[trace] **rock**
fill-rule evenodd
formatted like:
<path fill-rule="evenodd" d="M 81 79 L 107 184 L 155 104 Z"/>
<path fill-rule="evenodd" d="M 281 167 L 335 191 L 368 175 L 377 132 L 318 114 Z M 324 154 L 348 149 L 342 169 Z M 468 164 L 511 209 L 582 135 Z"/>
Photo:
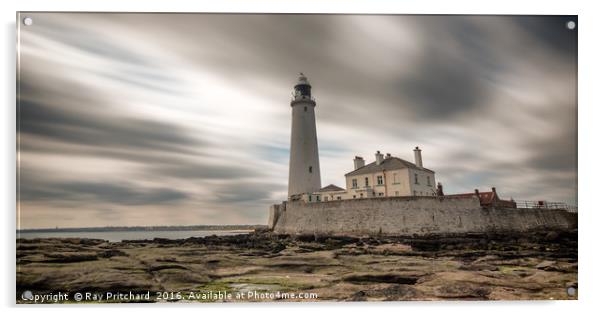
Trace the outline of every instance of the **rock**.
<path fill-rule="evenodd" d="M 149 271 L 158 271 L 162 270 L 171 269 L 188 270 L 189 269 L 181 265 L 175 264 L 154 264 L 149 266 Z"/>
<path fill-rule="evenodd" d="M 410 285 L 393 285 L 382 289 L 377 289 L 363 290 L 355 292 L 348 300 L 353 301 L 365 301 L 369 298 L 378 299 L 388 301 L 396 301 L 413 299 L 417 297 L 421 293 Z"/>
<path fill-rule="evenodd" d="M 318 236 L 302 239 L 262 232 L 232 236 L 213 236 L 173 240 L 163 239 L 109 243 L 101 240 L 55 239 L 17 240 L 17 293 L 27 290 L 43 293 L 60 290 L 71 291 L 166 291 L 233 290 L 233 284 L 246 284 L 250 288 L 268 288 L 284 291 L 319 292 L 318 300 L 373 300 L 490 299 L 545 299 L 551 296 L 567 299 L 578 297 L 565 295 L 568 287 L 577 288 L 577 232 L 564 232 L 552 241 L 544 241 L 548 232 L 513 234 L 462 234 L 447 236 L 364 237 L 360 239 Z M 497 270 L 500 265 L 507 268 Z"/>
<path fill-rule="evenodd" d="M 45 262 L 56 263 L 71 263 L 76 262 L 91 261 L 98 260 L 98 257 L 96 253 L 49 253 L 44 255 L 48 258 Z"/>
<path fill-rule="evenodd" d="M 117 256 L 127 256 L 127 254 L 123 251 L 116 249 L 110 249 L 112 250 L 108 250 L 100 252 L 96 255 L 101 258 L 109 258 Z"/>
<path fill-rule="evenodd" d="M 343 277 L 343 281 L 354 283 L 359 283 L 361 284 L 366 283 L 386 283 L 409 284 L 415 284 L 419 278 L 418 276 L 410 275 L 387 273 L 376 273 L 372 274 L 354 274 Z"/>
<path fill-rule="evenodd" d="M 470 264 L 466 264 L 459 267 L 460 270 L 473 271 L 494 271 L 498 270 L 498 267 L 494 265 L 485 263 L 474 263 Z"/>
<path fill-rule="evenodd" d="M 535 266 L 535 268 L 539 269 L 543 269 L 548 268 L 552 266 L 557 262 L 553 261 L 543 260 L 545 261 L 543 261 Z"/>
<path fill-rule="evenodd" d="M 352 301 L 366 301 L 367 293 L 364 291 L 359 291 L 355 293 L 347 300 Z"/>
<path fill-rule="evenodd" d="M 177 259 L 174 257 L 162 257 L 155 260 L 158 262 L 171 262 L 169 263 L 177 262 Z M 208 261 L 207 261 L 208 263 L 210 262 Z"/>
<path fill-rule="evenodd" d="M 408 245 L 402 244 L 395 244 L 387 243 L 389 244 L 384 244 L 373 247 L 370 247 L 366 253 L 374 254 L 389 255 L 405 255 L 412 251 L 412 247 Z M 356 249 L 358 248 L 353 248 Z"/>
<path fill-rule="evenodd" d="M 435 295 L 442 298 L 446 298 L 465 299 L 469 298 L 482 299 L 486 299 L 491 292 L 489 288 L 472 284 L 464 282 L 462 283 L 454 283 L 441 286 L 436 289 Z"/>
<path fill-rule="evenodd" d="M 554 231 L 551 231 L 545 235 L 544 240 L 549 241 L 554 241 L 558 239 L 559 237 L 559 233 Z"/>
<path fill-rule="evenodd" d="M 413 286 L 407 285 L 394 285 L 384 289 L 380 291 L 375 291 L 375 295 L 381 294 L 385 296 L 387 301 L 396 301 L 412 299 L 418 297 L 419 293 Z"/>
<path fill-rule="evenodd" d="M 285 244 L 283 243 L 277 242 L 279 243 L 274 243 L 271 249 L 271 252 L 274 253 L 278 253 L 287 248 Z"/>

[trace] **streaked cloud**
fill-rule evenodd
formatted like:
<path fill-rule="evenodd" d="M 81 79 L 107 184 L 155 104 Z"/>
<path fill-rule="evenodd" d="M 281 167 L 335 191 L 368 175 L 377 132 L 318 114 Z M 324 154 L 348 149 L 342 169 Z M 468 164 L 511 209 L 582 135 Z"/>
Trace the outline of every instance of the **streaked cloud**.
<path fill-rule="evenodd" d="M 577 32 L 566 29 L 565 23 L 577 17 L 515 16 L 275 15 L 31 13 L 36 23 L 20 30 L 20 117 L 21 224 L 25 227 L 230 223 L 265 223 L 268 205 L 286 198 L 290 128 L 290 92 L 300 70 L 307 74 L 314 87 L 323 184 L 343 185 L 343 175 L 351 169 L 353 155 L 362 155 L 371 160 L 377 149 L 412 161 L 412 147 L 422 146 L 425 165 L 434 170 L 448 193 L 496 186 L 503 196 L 518 199 L 546 199 L 576 203 L 577 58 L 576 51 Z"/>

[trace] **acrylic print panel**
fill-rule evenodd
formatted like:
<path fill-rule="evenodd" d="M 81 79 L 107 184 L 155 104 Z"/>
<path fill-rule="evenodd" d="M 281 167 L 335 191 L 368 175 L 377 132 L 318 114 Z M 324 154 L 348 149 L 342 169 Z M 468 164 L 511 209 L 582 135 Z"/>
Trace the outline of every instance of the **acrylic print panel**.
<path fill-rule="evenodd" d="M 16 303 L 229 302 L 464 300 L 569 300 L 578 298 L 577 267 L 576 144 L 577 118 L 577 16 L 488 16 L 74 13 L 22 12 L 17 15 L 18 55 L 17 84 L 18 155 Z"/>

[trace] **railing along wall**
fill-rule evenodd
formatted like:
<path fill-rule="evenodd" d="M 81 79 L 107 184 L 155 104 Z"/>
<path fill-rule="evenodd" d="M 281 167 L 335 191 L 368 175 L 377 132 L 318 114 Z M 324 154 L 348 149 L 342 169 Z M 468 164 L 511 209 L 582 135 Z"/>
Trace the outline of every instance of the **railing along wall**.
<path fill-rule="evenodd" d="M 569 205 L 565 203 L 561 202 L 537 201 L 515 200 L 517 208 L 536 209 L 558 209 L 565 210 L 569 212 L 577 213 L 578 211 L 577 206 Z"/>

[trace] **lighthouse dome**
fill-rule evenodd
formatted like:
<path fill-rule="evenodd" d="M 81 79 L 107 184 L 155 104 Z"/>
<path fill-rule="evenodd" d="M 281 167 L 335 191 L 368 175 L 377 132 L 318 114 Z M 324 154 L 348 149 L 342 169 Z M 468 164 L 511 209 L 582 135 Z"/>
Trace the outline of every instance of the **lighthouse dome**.
<path fill-rule="evenodd" d="M 299 73 L 298 81 L 297 85 L 310 85 L 310 84 L 306 76 L 301 72 L 302 73 Z"/>

